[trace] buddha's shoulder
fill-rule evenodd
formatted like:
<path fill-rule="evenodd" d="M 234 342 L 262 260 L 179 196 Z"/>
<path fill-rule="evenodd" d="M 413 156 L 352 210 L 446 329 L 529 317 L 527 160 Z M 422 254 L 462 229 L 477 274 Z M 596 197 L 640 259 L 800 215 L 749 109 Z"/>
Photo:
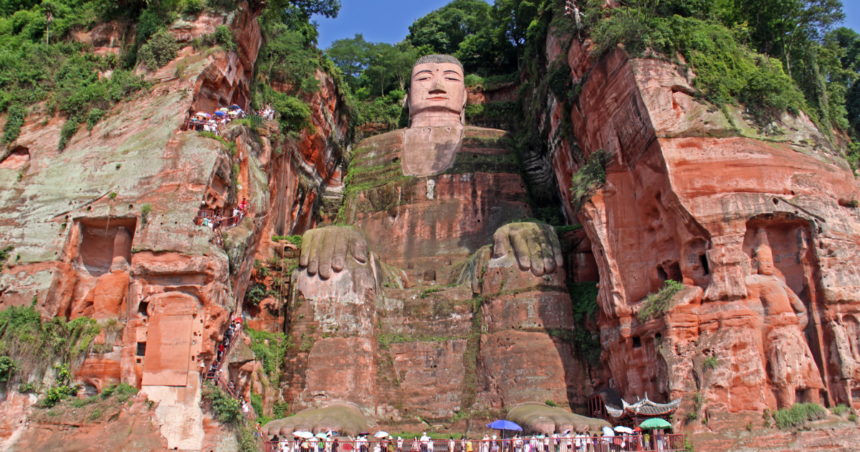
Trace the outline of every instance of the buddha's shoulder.
<path fill-rule="evenodd" d="M 514 151 L 514 140 L 509 132 L 502 130 L 469 126 L 465 128 L 463 141 L 460 152 L 469 152 L 485 154 L 506 154 Z"/>

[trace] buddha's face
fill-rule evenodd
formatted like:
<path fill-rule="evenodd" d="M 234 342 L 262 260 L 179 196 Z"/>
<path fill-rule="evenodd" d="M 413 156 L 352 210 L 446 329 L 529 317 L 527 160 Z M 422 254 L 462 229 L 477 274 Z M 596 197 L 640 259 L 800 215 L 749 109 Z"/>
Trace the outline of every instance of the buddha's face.
<path fill-rule="evenodd" d="M 774 263 L 773 254 L 771 248 L 767 246 L 760 246 L 756 251 L 756 256 L 755 256 L 758 274 L 763 275 L 767 275 L 769 276 L 774 274 Z"/>
<path fill-rule="evenodd" d="M 411 117 L 424 113 L 460 114 L 464 109 L 466 101 L 466 92 L 463 71 L 459 65 L 451 63 L 426 63 L 415 66 L 412 72 L 409 98 L 409 109 Z"/>

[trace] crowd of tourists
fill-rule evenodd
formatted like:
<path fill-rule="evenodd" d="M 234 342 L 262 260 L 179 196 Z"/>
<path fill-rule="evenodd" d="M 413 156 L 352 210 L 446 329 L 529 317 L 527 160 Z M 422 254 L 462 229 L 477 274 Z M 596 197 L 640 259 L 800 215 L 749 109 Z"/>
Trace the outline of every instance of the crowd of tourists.
<path fill-rule="evenodd" d="M 460 439 L 435 440 L 425 434 L 407 441 L 401 437 L 391 438 L 385 437 L 368 440 L 366 433 L 352 437 L 338 438 L 334 432 L 314 435 L 307 433 L 307 437 L 296 436 L 292 439 L 276 435 L 266 442 L 268 452 L 477 452 L 601 452 L 658 451 L 683 450 L 683 443 L 679 446 L 670 441 L 670 435 L 665 435 L 659 430 L 649 435 L 639 430 L 629 434 L 607 434 L 569 433 L 564 434 L 524 436 L 516 435 L 510 438 L 499 439 L 496 435 L 485 435 L 482 440 Z M 262 435 L 258 426 L 258 435 Z M 296 432 L 300 435 L 306 432 Z"/>
<path fill-rule="evenodd" d="M 205 131 L 213 133 L 219 137 L 223 128 L 234 120 L 247 117 L 245 112 L 240 106 L 233 104 L 229 108 L 225 107 L 220 109 L 213 114 L 205 112 L 198 112 L 190 117 L 187 122 L 187 130 Z"/>
<path fill-rule="evenodd" d="M 243 200 L 231 210 L 226 208 L 213 211 L 200 210 L 195 221 L 198 225 L 208 227 L 215 231 L 219 231 L 224 227 L 230 227 L 239 224 L 247 214 L 248 210 L 248 203 L 245 197 Z M 232 216 L 225 216 L 229 213 Z"/>
<path fill-rule="evenodd" d="M 268 121 L 274 120 L 275 115 L 275 111 L 274 110 L 271 106 L 270 104 L 267 104 L 260 113 L 260 116 L 265 120 L 270 120 Z"/>
<path fill-rule="evenodd" d="M 247 114 L 240 106 L 233 104 L 229 108 L 225 107 L 220 109 L 214 113 L 210 113 L 201 111 L 189 116 L 186 122 L 185 129 L 190 130 L 211 132 L 218 136 L 222 134 L 223 129 L 229 124 L 237 119 L 245 118 Z M 260 111 L 255 113 L 254 110 L 250 110 L 250 114 L 258 114 L 264 120 L 270 121 L 275 119 L 275 111 L 269 103 Z"/>
<path fill-rule="evenodd" d="M 237 394 L 234 382 L 224 375 L 221 368 L 223 359 L 229 351 L 231 344 L 238 340 L 243 321 L 242 317 L 237 315 L 231 315 L 230 322 L 221 342 L 216 346 L 216 358 L 211 364 L 205 378 L 220 387 L 232 397 L 240 401 L 240 408 L 246 419 L 251 417 L 249 401 Z M 205 367 L 205 363 L 201 362 L 201 374 Z"/>

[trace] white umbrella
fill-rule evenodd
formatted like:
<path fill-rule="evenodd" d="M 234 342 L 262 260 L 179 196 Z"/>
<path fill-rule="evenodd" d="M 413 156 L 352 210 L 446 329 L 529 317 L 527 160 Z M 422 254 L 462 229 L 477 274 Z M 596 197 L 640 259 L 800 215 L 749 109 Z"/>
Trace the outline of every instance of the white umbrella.
<path fill-rule="evenodd" d="M 323 439 L 327 437 L 328 435 L 325 433 L 320 432 L 315 435 L 318 438 L 323 438 Z"/>
<path fill-rule="evenodd" d="M 609 427 L 605 426 L 601 429 L 603 430 L 603 435 L 606 436 L 615 436 L 615 432 Z"/>
<path fill-rule="evenodd" d="M 565 430 L 562 434 L 563 435 L 568 435 L 571 431 L 571 429 L 569 429 Z"/>
<path fill-rule="evenodd" d="M 384 438 L 389 436 L 390 435 L 386 432 L 384 431 L 380 431 L 375 434 L 374 433 L 374 437 L 379 438 Z"/>
<path fill-rule="evenodd" d="M 314 434 L 310 432 L 306 431 L 296 431 L 291 434 L 295 437 L 297 437 L 305 439 L 309 439 L 314 437 Z"/>
<path fill-rule="evenodd" d="M 626 434 L 630 434 L 634 433 L 634 430 L 628 427 L 622 426 L 616 426 L 614 429 L 615 432 Z"/>

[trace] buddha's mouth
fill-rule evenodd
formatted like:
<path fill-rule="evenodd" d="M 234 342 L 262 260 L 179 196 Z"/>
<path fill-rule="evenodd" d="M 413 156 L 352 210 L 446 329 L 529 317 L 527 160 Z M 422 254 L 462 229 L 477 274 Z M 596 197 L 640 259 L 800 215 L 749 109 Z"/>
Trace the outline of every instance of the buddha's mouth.
<path fill-rule="evenodd" d="M 427 100 L 435 101 L 438 100 L 445 100 L 449 99 L 447 97 L 439 96 L 435 96 L 433 97 L 428 97 Z"/>

